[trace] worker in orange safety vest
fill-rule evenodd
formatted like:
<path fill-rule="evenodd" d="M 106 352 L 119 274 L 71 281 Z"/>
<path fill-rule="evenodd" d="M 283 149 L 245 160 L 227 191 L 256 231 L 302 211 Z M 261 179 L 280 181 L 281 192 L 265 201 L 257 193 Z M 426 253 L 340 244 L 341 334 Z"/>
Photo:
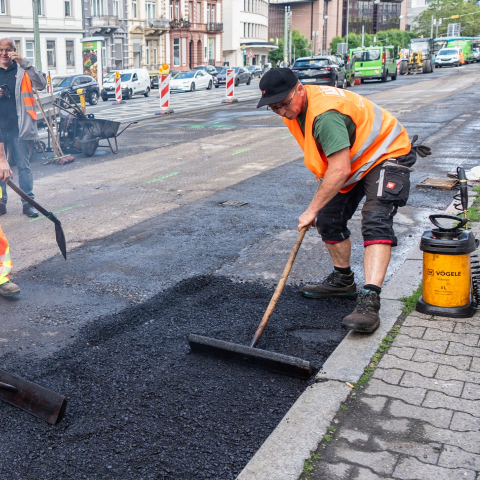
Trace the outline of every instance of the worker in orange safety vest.
<path fill-rule="evenodd" d="M 10 255 L 8 240 L 0 227 L 0 295 L 7 297 L 15 296 L 21 292 L 18 286 L 9 280 L 9 277 L 12 270 L 12 263 Z M 5 153 L 2 133 L 0 131 L 0 181 L 6 182 L 13 177 L 13 173 L 7 161 Z M 0 199 L 2 192 L 0 188 Z"/>
<path fill-rule="evenodd" d="M 331 86 L 303 85 L 292 70 L 278 68 L 268 71 L 262 78 L 259 85 L 262 95 L 257 107 L 268 105 L 274 113 L 280 115 L 304 152 L 304 164 L 317 178 L 319 186 L 306 211 L 299 217 L 298 228 L 316 226 L 333 262 L 333 271 L 319 284 L 303 286 L 302 293 L 305 297 L 320 299 L 335 297 L 356 299 L 356 309 L 342 320 L 343 327 L 360 332 L 372 333 L 380 326 L 380 293 L 390 259 L 391 248 L 398 244 L 393 228 L 393 220 L 398 208 L 405 205 L 409 195 L 411 166 L 416 162 L 416 147 L 412 146 L 405 129 L 390 113 L 358 94 Z M 364 264 L 365 284 L 358 294 L 350 264 L 351 248 L 350 231 L 346 225 L 365 196 L 361 222 L 364 245 Z"/>

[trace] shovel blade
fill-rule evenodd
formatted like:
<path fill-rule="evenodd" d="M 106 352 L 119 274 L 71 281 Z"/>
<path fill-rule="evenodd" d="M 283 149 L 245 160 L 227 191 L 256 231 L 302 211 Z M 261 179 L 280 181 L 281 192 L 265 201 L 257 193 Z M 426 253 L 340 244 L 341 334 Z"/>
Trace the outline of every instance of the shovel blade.
<path fill-rule="evenodd" d="M 65 259 L 65 261 L 67 257 L 66 244 L 66 240 L 63 229 L 61 226 L 60 220 L 59 222 L 58 219 L 56 223 L 55 221 L 55 231 L 57 244 L 61 252 Z"/>
<path fill-rule="evenodd" d="M 0 382 L 14 388 L 0 388 L 0 400 L 23 410 L 55 426 L 63 417 L 66 407 L 67 402 L 65 397 L 50 390 L 18 377 L 16 377 L 4 371 L 0 370 Z"/>

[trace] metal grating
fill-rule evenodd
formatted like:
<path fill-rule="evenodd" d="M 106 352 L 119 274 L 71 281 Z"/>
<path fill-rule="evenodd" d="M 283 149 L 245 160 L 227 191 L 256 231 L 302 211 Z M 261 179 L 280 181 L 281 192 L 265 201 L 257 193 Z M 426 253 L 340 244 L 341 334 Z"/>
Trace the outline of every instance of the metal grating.
<path fill-rule="evenodd" d="M 248 202 L 238 201 L 228 200 L 230 201 L 221 202 L 220 205 L 225 206 L 237 206 L 235 207 L 243 206 L 248 204 Z"/>

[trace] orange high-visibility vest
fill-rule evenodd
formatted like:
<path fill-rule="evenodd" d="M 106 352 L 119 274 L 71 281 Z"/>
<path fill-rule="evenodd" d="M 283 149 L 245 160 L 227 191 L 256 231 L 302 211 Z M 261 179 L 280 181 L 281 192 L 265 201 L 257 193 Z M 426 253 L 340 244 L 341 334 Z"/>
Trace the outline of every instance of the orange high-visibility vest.
<path fill-rule="evenodd" d="M 306 85 L 308 104 L 305 122 L 305 137 L 302 131 L 297 119 L 289 120 L 283 117 L 284 121 L 304 152 L 304 161 L 307 168 L 318 178 L 323 178 L 328 167 L 328 161 L 323 151 L 320 152 L 313 134 L 313 125 L 316 117 L 330 110 L 335 110 L 350 117 L 356 126 L 356 136 L 354 144 L 350 149 L 351 174 L 339 192 L 345 193 L 352 189 L 354 185 L 374 167 L 388 158 L 396 158 L 409 153 L 411 148 L 410 140 L 404 127 L 388 112 L 367 99 L 355 93 L 349 91 L 327 86 L 310 86 Z"/>
<path fill-rule="evenodd" d="M 37 121 L 37 116 L 35 102 L 33 92 L 32 84 L 30 79 L 27 73 L 25 71 L 21 84 L 21 93 L 24 104 L 26 110 L 33 120 Z"/>

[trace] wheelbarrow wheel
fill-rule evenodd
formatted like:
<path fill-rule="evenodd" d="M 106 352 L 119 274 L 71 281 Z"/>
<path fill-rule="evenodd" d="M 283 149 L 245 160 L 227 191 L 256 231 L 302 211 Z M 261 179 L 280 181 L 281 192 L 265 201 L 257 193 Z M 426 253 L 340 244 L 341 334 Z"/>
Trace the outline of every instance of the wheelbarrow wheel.
<path fill-rule="evenodd" d="M 99 145 L 99 140 L 97 139 L 89 141 L 88 140 L 92 137 L 92 133 L 88 133 L 83 139 L 81 146 L 82 152 L 86 157 L 90 157 L 94 155 Z"/>

